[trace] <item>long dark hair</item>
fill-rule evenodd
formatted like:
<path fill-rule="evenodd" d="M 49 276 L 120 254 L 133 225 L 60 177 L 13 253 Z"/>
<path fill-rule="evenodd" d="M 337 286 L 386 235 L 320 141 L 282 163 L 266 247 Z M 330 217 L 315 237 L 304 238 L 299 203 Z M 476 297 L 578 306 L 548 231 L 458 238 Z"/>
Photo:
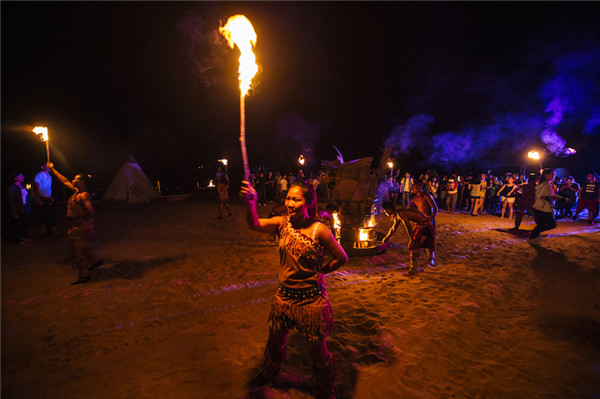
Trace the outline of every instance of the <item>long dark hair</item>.
<path fill-rule="evenodd" d="M 539 179 L 539 183 L 544 183 L 542 182 L 548 181 L 548 176 L 554 172 L 554 170 L 549 168 L 543 170 Z"/>
<path fill-rule="evenodd" d="M 298 187 L 302 189 L 303 196 L 306 202 L 306 206 L 308 211 L 309 216 L 314 219 L 318 218 L 317 217 L 317 197 L 314 188 L 311 183 L 308 179 L 296 179 L 290 186 L 289 188 Z"/>
<path fill-rule="evenodd" d="M 91 175 L 81 172 L 80 173 L 75 174 L 80 176 L 81 180 L 83 180 L 84 184 L 84 191 L 89 193 L 93 198 L 95 195 L 95 190 Z"/>

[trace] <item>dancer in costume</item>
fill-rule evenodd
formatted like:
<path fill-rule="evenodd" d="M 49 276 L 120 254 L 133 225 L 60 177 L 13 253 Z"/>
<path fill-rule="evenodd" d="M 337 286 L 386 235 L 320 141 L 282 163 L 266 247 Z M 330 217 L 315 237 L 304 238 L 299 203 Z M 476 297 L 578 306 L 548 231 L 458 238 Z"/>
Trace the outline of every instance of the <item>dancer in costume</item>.
<path fill-rule="evenodd" d="M 240 194 L 247 204 L 247 222 L 250 228 L 257 231 L 278 236 L 280 259 L 279 286 L 274 298 L 269 319 L 269 335 L 265 351 L 263 369 L 254 382 L 257 386 L 264 384 L 277 374 L 285 360 L 286 344 L 290 331 L 295 329 L 306 337 L 315 375 L 319 386 L 321 396 L 325 398 L 335 398 L 335 367 L 333 357 L 327 348 L 326 338 L 331 333 L 334 323 L 333 314 L 325 287 L 325 274 L 334 271 L 347 262 L 348 257 L 329 229 L 323 224 L 317 221 L 317 199 L 314 189 L 309 182 L 298 179 L 291 184 L 285 199 L 287 214 L 266 219 L 258 217 L 257 210 L 258 197 L 255 189 L 248 182 L 244 182 Z M 328 261 L 324 261 L 324 252 L 328 252 L 333 258 Z"/>
<path fill-rule="evenodd" d="M 91 182 L 89 176 L 81 173 L 76 175 L 71 182 L 54 168 L 53 163 L 47 163 L 47 166 L 62 183 L 68 188 L 74 192 L 67 202 L 67 218 L 70 224 L 70 238 L 71 250 L 74 266 L 78 271 L 78 280 L 71 284 L 77 284 L 84 283 L 90 280 L 90 273 L 89 271 L 101 265 L 102 261 L 97 258 L 93 250 L 94 240 L 94 209 L 90 192 L 90 188 Z"/>
<path fill-rule="evenodd" d="M 430 217 L 427 216 L 421 211 L 416 208 L 401 209 L 397 210 L 391 202 L 385 202 L 382 206 L 386 215 L 392 219 L 392 226 L 386 235 L 382 240 L 383 244 L 389 242 L 390 237 L 395 233 L 401 223 L 404 225 L 409 238 L 408 248 L 410 252 L 409 262 L 410 266 L 409 275 L 414 275 L 419 269 L 420 248 L 425 248 L 426 250 L 429 265 L 433 266 L 435 258 L 435 229 Z M 413 229 L 411 222 L 415 224 Z"/>

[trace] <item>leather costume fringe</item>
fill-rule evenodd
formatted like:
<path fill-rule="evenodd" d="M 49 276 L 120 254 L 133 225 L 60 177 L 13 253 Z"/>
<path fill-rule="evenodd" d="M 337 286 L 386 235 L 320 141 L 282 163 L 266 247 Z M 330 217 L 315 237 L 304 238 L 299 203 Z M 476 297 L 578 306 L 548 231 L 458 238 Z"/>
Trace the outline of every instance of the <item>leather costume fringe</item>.
<path fill-rule="evenodd" d="M 270 327 L 285 329 L 296 329 L 308 337 L 321 337 L 330 335 L 334 326 L 334 322 L 333 311 L 328 301 L 326 299 L 321 306 L 314 304 L 307 304 L 299 305 L 282 301 L 277 295 L 274 299 L 268 323 Z"/>

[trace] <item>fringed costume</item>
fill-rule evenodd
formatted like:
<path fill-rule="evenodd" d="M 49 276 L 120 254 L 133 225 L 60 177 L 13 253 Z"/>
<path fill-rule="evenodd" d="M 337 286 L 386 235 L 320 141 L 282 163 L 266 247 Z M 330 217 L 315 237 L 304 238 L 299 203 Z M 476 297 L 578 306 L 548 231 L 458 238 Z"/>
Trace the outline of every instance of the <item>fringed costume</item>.
<path fill-rule="evenodd" d="M 282 329 L 296 329 L 305 335 L 308 339 L 329 336 L 334 326 L 333 314 L 325 288 L 325 283 L 323 271 L 323 248 L 316 240 L 316 231 L 318 224 L 316 222 L 311 238 L 292 227 L 289 217 L 285 216 L 278 232 L 280 259 L 279 286 L 272 305 L 269 321 L 271 327 Z"/>
<path fill-rule="evenodd" d="M 435 241 L 435 230 L 433 224 L 429 222 L 415 224 L 411 243 L 408 248 L 410 252 L 409 258 L 410 266 L 410 272 L 416 272 L 418 269 L 418 264 L 420 256 L 419 249 L 424 247 L 426 250 L 429 264 L 433 265 L 434 261 Z M 426 240 L 421 244 L 420 244 L 422 237 L 426 237 Z"/>
<path fill-rule="evenodd" d="M 70 224 L 70 238 L 72 255 L 74 263 L 74 267 L 78 270 L 78 275 L 80 280 L 89 276 L 88 268 L 96 261 L 93 251 L 93 242 L 94 226 L 90 216 L 86 210 L 84 205 L 84 201 L 78 198 L 79 192 L 75 192 L 69 199 L 67 203 L 67 218 Z"/>

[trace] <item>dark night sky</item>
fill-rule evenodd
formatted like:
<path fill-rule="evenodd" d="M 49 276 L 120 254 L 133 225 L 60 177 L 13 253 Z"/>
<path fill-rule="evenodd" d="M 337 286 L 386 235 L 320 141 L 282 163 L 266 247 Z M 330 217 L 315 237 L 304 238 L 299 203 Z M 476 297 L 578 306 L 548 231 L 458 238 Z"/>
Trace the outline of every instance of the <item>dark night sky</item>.
<path fill-rule="evenodd" d="M 378 162 L 387 141 L 394 140 L 398 168 L 419 172 L 430 166 L 443 170 L 518 170 L 529 147 L 545 148 L 539 136 L 548 127 L 580 152 L 567 158 L 547 153 L 543 166 L 566 167 L 577 175 L 600 167 L 597 156 L 600 145 L 600 4 L 593 2 L 328 2 L 2 2 L 2 176 L 12 168 L 25 172 L 27 181 L 45 158 L 45 147 L 30 130 L 39 123 L 50 127 L 51 155 L 60 170 L 70 177 L 78 171 L 94 172 L 99 187 L 106 187 L 128 153 L 132 153 L 151 180 L 167 186 L 196 184 L 199 164 L 211 172 L 217 158 L 229 157 L 233 179 L 242 172 L 239 145 L 239 92 L 237 88 L 237 50 L 231 50 L 215 31 L 230 15 L 241 13 L 251 19 L 259 39 L 255 50 L 260 68 L 256 89 L 246 99 L 246 125 L 250 165 L 291 170 L 301 151 L 312 161 L 336 158 L 332 145 L 336 145 L 348 160 L 372 155 Z"/>

